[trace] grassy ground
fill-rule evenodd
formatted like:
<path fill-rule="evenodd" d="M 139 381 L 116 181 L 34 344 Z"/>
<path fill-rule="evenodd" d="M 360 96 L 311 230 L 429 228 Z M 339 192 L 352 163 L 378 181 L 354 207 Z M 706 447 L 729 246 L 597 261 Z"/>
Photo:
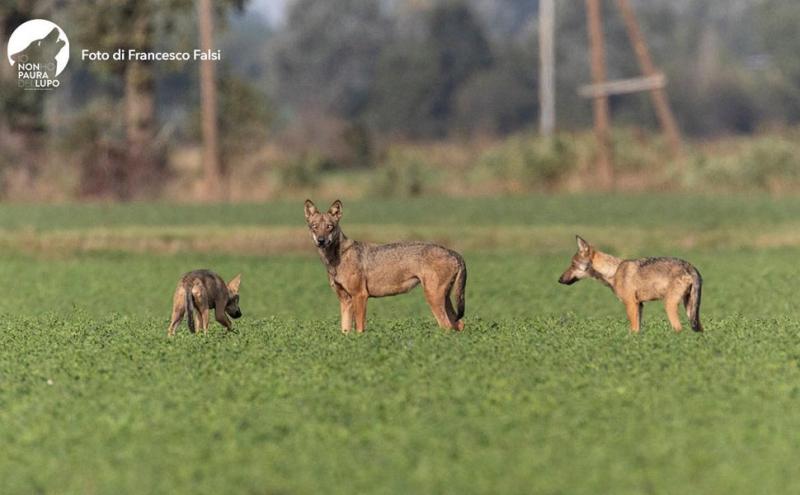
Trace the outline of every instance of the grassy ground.
<path fill-rule="evenodd" d="M 798 200 L 761 198 L 567 197 L 519 199 L 441 200 L 345 204 L 344 231 L 380 240 L 416 237 L 436 238 L 463 249 L 469 269 L 466 331 L 460 334 L 437 330 L 418 290 L 406 296 L 370 301 L 368 333 L 343 337 L 338 331 L 337 304 L 303 229 L 299 204 L 217 207 L 156 205 L 44 207 L 2 206 L 0 222 L 5 227 L 0 275 L 6 286 L 0 306 L 0 436 L 2 493 L 791 493 L 799 490 L 794 460 L 800 452 L 794 433 L 800 428 L 799 313 L 795 301 Z M 646 304 L 643 335 L 628 335 L 623 308 L 606 288 L 590 280 L 568 288 L 555 283 L 574 250 L 574 231 L 622 255 L 678 255 L 693 261 L 704 275 L 703 334 L 672 334 L 659 303 Z M 243 272 L 240 332 L 226 336 L 215 327 L 208 337 L 189 335 L 184 328 L 174 340 L 165 337 L 172 288 L 181 272 L 206 265 L 227 277 Z"/>

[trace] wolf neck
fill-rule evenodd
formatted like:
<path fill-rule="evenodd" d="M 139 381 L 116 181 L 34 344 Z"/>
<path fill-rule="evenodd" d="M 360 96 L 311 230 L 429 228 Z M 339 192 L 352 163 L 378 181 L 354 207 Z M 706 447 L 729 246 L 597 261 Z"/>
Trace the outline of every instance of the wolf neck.
<path fill-rule="evenodd" d="M 331 276 L 335 276 L 337 268 L 341 260 L 342 255 L 351 247 L 354 241 L 348 239 L 340 229 L 338 235 L 331 244 L 324 248 L 318 248 L 319 253 L 322 260 L 325 265 L 328 272 Z"/>
<path fill-rule="evenodd" d="M 591 276 L 613 289 L 616 272 L 622 260 L 621 259 L 608 254 L 597 251 L 592 257 L 591 270 Z"/>

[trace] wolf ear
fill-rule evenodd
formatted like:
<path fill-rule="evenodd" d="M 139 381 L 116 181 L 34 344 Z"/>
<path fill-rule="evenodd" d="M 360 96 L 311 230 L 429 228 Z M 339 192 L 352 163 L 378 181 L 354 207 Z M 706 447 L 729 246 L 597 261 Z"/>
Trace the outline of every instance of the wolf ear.
<path fill-rule="evenodd" d="M 304 208 L 305 216 L 306 220 L 307 220 L 313 215 L 319 211 L 317 209 L 313 202 L 309 199 L 307 199 L 304 204 Z"/>
<path fill-rule="evenodd" d="M 328 211 L 329 214 L 334 217 L 337 221 L 341 219 L 343 209 L 341 201 L 337 199 L 330 207 Z"/>
<path fill-rule="evenodd" d="M 589 243 L 578 235 L 576 235 L 576 239 L 579 252 L 584 252 L 584 253 L 589 251 L 591 247 Z"/>
<path fill-rule="evenodd" d="M 241 274 L 238 274 L 227 284 L 230 291 L 235 294 L 238 294 L 239 289 L 241 281 Z"/>

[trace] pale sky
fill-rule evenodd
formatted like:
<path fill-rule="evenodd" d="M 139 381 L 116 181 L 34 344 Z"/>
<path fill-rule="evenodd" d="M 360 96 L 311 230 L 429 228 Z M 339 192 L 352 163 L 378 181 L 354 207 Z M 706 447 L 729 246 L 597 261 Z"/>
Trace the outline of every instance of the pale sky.
<path fill-rule="evenodd" d="M 277 23 L 283 20 L 285 13 L 286 5 L 289 0 L 251 0 L 249 9 L 255 10 L 263 14 L 272 23 Z"/>

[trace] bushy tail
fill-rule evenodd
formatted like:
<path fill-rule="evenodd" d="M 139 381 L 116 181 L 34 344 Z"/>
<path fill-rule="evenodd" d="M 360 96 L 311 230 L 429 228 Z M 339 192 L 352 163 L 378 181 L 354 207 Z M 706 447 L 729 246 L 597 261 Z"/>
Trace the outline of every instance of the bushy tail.
<path fill-rule="evenodd" d="M 454 294 L 456 301 L 456 320 L 461 320 L 465 313 L 465 290 L 467 275 L 467 271 L 465 263 L 463 259 L 460 255 L 456 254 L 459 265 L 457 273 L 454 282 L 454 288 L 455 292 Z"/>
<path fill-rule="evenodd" d="M 688 301 L 687 306 L 687 311 L 691 326 L 694 331 L 701 332 L 704 330 L 700 321 L 700 309 L 702 289 L 702 278 L 699 272 L 695 269 L 692 275 L 693 279 Z"/>
<path fill-rule="evenodd" d="M 193 298 L 192 287 L 186 287 L 185 294 L 185 300 L 187 323 L 190 332 L 195 333 L 195 323 L 194 314 L 195 310 Z"/>

